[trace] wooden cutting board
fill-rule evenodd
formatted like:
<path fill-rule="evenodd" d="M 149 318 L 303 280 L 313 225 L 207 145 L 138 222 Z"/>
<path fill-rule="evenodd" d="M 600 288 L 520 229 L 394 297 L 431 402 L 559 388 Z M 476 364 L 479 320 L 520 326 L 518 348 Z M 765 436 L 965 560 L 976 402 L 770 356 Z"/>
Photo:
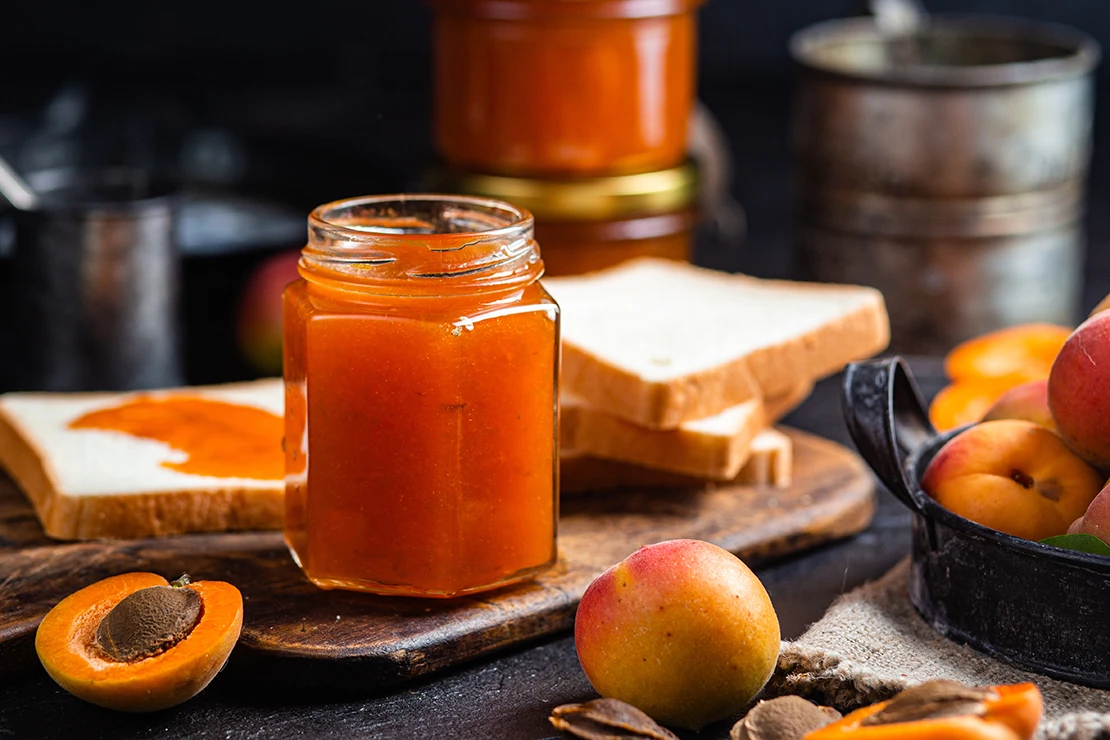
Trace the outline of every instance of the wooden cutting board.
<path fill-rule="evenodd" d="M 64 596 L 101 578 L 128 571 L 152 571 L 172 579 L 187 571 L 194 580 L 224 580 L 239 586 L 245 598 L 244 631 L 227 669 L 257 686 L 271 683 L 284 689 L 363 692 L 407 680 L 571 628 L 577 603 L 592 579 L 642 545 L 675 537 L 713 541 L 752 563 L 794 552 L 858 532 L 869 524 L 874 508 L 872 479 L 861 460 L 841 445 L 788 429 L 795 445 L 795 481 L 789 489 L 732 486 L 696 491 L 628 491 L 570 498 L 563 501 L 559 532 L 560 558 L 556 567 L 533 583 L 451 601 L 391 598 L 316 589 L 291 561 L 278 532 L 200 534 L 141 540 L 58 543 L 45 537 L 29 505 L 10 481 L 0 476 L 0 673 L 34 666 L 33 633 L 45 613 Z"/>

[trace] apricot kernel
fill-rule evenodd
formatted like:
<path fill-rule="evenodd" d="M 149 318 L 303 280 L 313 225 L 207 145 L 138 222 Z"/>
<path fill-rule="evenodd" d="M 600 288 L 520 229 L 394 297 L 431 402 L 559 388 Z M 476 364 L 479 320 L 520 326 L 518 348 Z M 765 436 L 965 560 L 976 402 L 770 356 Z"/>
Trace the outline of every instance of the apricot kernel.
<path fill-rule="evenodd" d="M 617 737 L 633 740 L 678 740 L 677 736 L 651 719 L 648 715 L 631 705 L 617 699 L 601 698 L 578 704 L 559 705 L 553 710 L 549 720 L 554 727 L 584 740 L 610 740 Z"/>
<path fill-rule="evenodd" d="M 191 633 L 201 618 L 202 604 L 198 592 L 185 587 L 190 582 L 186 576 L 168 586 L 152 586 L 138 590 L 123 599 L 100 621 L 96 634 L 96 646 L 109 658 L 118 662 L 132 662 L 156 656 L 177 644 Z"/>
<path fill-rule="evenodd" d="M 834 709 L 827 707 L 820 707 L 798 696 L 783 696 L 776 699 L 761 701 L 738 722 L 734 726 L 730 733 L 730 740 L 801 740 L 806 734 L 826 726 L 841 718 L 841 714 Z"/>

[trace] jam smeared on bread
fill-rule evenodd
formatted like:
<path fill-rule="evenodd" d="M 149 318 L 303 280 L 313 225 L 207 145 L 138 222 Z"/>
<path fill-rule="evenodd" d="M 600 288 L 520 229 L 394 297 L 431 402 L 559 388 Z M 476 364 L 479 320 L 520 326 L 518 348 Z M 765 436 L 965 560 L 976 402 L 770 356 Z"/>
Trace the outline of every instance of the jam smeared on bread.
<path fill-rule="evenodd" d="M 116 405 L 88 412 L 71 422 L 69 428 L 115 431 L 137 437 L 157 440 L 188 456 L 184 461 L 167 460 L 161 463 L 164 467 L 184 473 L 203 476 L 263 480 L 281 479 L 285 473 L 281 446 L 283 418 L 264 409 L 225 401 L 185 395 L 170 395 L 161 397 L 137 396 Z"/>
<path fill-rule="evenodd" d="M 47 535 L 57 539 L 136 538 L 195 532 L 278 529 L 281 525 L 285 480 L 281 447 L 284 392 L 280 378 L 238 383 L 126 393 L 12 393 L 0 395 L 0 463 L 31 501 Z"/>

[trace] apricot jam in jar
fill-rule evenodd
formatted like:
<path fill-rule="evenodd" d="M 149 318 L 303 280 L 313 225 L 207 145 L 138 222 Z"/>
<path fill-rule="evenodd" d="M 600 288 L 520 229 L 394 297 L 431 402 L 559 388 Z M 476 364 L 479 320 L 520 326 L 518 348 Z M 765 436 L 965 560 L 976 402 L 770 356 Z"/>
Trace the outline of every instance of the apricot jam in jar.
<path fill-rule="evenodd" d="M 479 172 L 543 176 L 589 176 L 643 172 L 681 165 L 686 155 L 688 124 L 694 98 L 696 67 L 696 10 L 702 0 L 430 0 L 435 10 L 433 31 L 435 140 L 439 153 L 450 166 Z"/>
<path fill-rule="evenodd" d="M 394 195 L 338 201 L 319 207 L 309 217 L 309 239 L 298 264 L 301 278 L 284 292 L 285 441 L 287 486 L 285 516 L 286 543 L 306 575 L 319 586 L 397 595 L 450 597 L 484 590 L 533 577 L 556 560 L 557 488 L 557 395 L 559 356 L 559 308 L 539 283 L 543 267 L 529 212 L 494 200 L 460 196 Z"/>

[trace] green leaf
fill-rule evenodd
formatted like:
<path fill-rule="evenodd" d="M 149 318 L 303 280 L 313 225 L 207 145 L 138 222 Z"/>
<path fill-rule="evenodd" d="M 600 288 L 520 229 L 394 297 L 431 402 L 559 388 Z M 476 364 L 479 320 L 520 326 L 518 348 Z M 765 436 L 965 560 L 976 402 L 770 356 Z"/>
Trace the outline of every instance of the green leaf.
<path fill-rule="evenodd" d="M 1105 556 L 1110 556 L 1110 546 L 1097 537 L 1087 534 L 1070 534 L 1045 538 L 1041 543 L 1065 549 Z"/>

